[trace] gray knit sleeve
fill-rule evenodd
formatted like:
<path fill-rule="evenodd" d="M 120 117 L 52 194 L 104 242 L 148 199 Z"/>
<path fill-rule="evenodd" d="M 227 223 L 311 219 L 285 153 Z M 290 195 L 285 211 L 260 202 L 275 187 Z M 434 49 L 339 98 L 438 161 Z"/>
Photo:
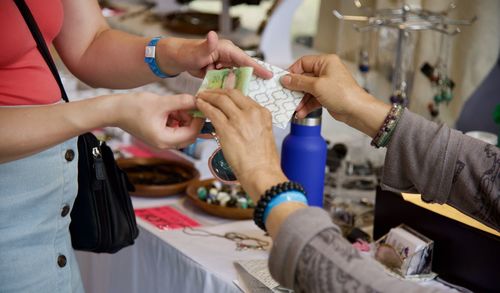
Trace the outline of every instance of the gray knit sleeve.
<path fill-rule="evenodd" d="M 283 286 L 294 289 L 295 292 L 343 292 L 347 293 L 356 292 L 441 292 L 441 288 L 433 288 L 423 287 L 410 281 L 403 281 L 390 276 L 384 271 L 383 267 L 370 257 L 360 254 L 341 234 L 339 228 L 332 223 L 328 215 L 324 210 L 317 208 L 303 208 L 291 214 L 282 225 L 274 242 L 269 261 L 270 273 Z"/>
<path fill-rule="evenodd" d="M 446 203 L 475 218 L 483 223 L 500 231 L 500 179 L 498 179 L 500 167 L 500 152 L 498 148 L 478 140 L 474 139 L 444 125 L 439 125 L 409 111 L 405 110 L 388 146 L 382 181 L 382 188 L 398 192 L 412 192 L 421 193 L 424 201 L 434 203 Z"/>

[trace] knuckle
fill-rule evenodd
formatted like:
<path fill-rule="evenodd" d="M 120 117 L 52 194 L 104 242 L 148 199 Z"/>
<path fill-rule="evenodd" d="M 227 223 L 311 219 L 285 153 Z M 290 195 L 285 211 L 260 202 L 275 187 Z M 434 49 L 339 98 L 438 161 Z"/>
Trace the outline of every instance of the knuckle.
<path fill-rule="evenodd" d="M 185 94 L 183 94 L 179 96 L 179 103 L 182 105 L 190 105 L 192 101 L 190 96 Z"/>
<path fill-rule="evenodd" d="M 236 89 L 228 89 L 228 94 L 230 97 L 234 97 L 240 92 Z"/>
<path fill-rule="evenodd" d="M 311 86 L 313 94 L 318 92 L 322 86 L 323 82 L 324 84 L 324 79 L 323 77 L 319 77 L 312 82 Z"/>
<path fill-rule="evenodd" d="M 332 62 L 335 63 L 341 62 L 340 61 L 340 59 L 338 55 L 334 54 L 330 54 L 328 59 Z"/>
<path fill-rule="evenodd" d="M 302 88 L 304 85 L 304 81 L 298 76 L 292 76 L 291 79 L 291 84 L 296 86 L 297 87 Z"/>
<path fill-rule="evenodd" d="M 236 46 L 234 44 L 231 40 L 225 39 L 223 40 L 222 41 L 222 42 L 230 46 Z"/>
<path fill-rule="evenodd" d="M 337 60 L 339 58 L 337 54 L 329 54 L 328 56 L 333 60 Z"/>

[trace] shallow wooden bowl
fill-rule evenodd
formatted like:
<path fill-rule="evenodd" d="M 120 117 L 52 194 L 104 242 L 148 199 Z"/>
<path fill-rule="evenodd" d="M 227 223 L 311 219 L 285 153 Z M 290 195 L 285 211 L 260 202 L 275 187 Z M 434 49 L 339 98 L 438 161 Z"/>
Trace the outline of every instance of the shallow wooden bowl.
<path fill-rule="evenodd" d="M 254 210 L 253 208 L 244 209 L 236 207 L 225 207 L 218 205 L 210 204 L 198 198 L 197 191 L 198 188 L 203 186 L 208 189 L 215 180 L 216 179 L 207 179 L 205 180 L 192 182 L 187 188 L 186 192 L 190 200 L 198 207 L 207 213 L 216 216 L 229 219 L 242 220 L 248 219 L 252 219 Z"/>
<path fill-rule="evenodd" d="M 177 160 L 171 160 L 160 158 L 128 158 L 117 160 L 117 164 L 126 172 L 131 182 L 134 186 L 136 190 L 130 194 L 140 197 L 162 197 L 184 193 L 188 185 L 193 182 L 198 180 L 200 175 L 197 169 L 188 162 L 184 162 Z"/>

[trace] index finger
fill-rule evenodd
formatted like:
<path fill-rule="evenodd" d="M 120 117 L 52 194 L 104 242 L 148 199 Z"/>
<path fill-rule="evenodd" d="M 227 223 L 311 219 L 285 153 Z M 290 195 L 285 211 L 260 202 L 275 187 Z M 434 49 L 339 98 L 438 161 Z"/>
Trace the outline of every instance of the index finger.
<path fill-rule="evenodd" d="M 162 139 L 165 141 L 167 141 L 170 148 L 174 147 L 179 148 L 184 147 L 194 142 L 201 127 L 202 120 L 198 119 L 189 125 L 178 127 L 170 127 L 166 126 L 161 133 Z"/>
<path fill-rule="evenodd" d="M 240 91 L 236 89 L 209 89 L 211 90 L 206 90 L 201 93 L 205 92 L 208 94 L 215 94 L 229 97 L 238 108 L 243 109 L 247 109 L 252 106 L 258 103 L 255 102 L 255 101 L 250 98 L 246 96 Z"/>
<path fill-rule="evenodd" d="M 239 66 L 248 66 L 253 68 L 254 70 L 254 74 L 264 79 L 269 79 L 273 77 L 273 73 L 262 66 L 255 61 L 255 60 L 245 53 L 242 50 L 235 46 L 235 47 L 237 51 L 232 53 L 232 57 L 231 59 Z"/>
<path fill-rule="evenodd" d="M 322 57 L 323 56 L 317 55 L 307 55 L 309 56 L 304 56 L 298 59 L 295 63 L 291 65 L 288 69 L 291 73 L 299 74 L 308 73 L 312 73 L 316 74 L 319 70 L 319 64 Z"/>

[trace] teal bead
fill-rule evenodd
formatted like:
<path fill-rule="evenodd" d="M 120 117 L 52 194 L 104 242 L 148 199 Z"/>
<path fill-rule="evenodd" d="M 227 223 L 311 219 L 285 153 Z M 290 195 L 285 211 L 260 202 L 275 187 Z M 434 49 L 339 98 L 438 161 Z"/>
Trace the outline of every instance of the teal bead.
<path fill-rule="evenodd" d="M 248 203 L 247 199 L 243 198 L 239 198 L 237 204 L 238 207 L 240 208 L 247 209 L 248 207 Z"/>
<path fill-rule="evenodd" d="M 444 101 L 447 101 L 448 102 L 452 100 L 452 95 L 450 91 L 448 90 L 446 90 L 442 92 L 442 94 Z"/>
<path fill-rule="evenodd" d="M 442 96 L 437 94 L 437 95 L 434 96 L 434 100 L 436 104 L 440 104 L 443 100 L 443 97 Z"/>
<path fill-rule="evenodd" d="M 197 194 L 199 199 L 205 201 L 207 197 L 208 192 L 206 188 L 204 187 L 199 187 L 197 190 Z"/>
<path fill-rule="evenodd" d="M 255 204 L 252 199 L 248 196 L 247 195 L 247 199 L 248 207 L 250 208 L 254 208 L 255 206 Z"/>

